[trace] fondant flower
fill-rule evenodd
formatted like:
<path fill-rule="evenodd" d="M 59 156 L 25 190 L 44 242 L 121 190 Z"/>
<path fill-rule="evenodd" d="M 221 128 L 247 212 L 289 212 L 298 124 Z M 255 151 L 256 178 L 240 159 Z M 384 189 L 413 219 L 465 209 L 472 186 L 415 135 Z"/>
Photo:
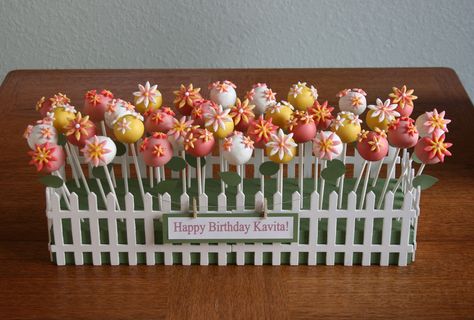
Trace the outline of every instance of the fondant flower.
<path fill-rule="evenodd" d="M 253 133 L 252 131 L 251 133 L 255 136 L 256 143 L 263 139 L 265 142 L 269 141 L 271 133 L 276 130 L 277 126 L 272 123 L 272 118 L 265 120 L 261 114 L 260 117 L 256 120 L 255 120 Z"/>
<path fill-rule="evenodd" d="M 116 122 L 117 130 L 124 134 L 128 131 L 131 130 L 131 121 L 130 121 L 125 117 L 124 116 L 121 120 Z"/>
<path fill-rule="evenodd" d="M 414 91 L 414 89 L 407 89 L 406 85 L 403 85 L 401 89 L 399 89 L 396 87 L 392 87 L 393 93 L 388 94 L 390 98 L 392 98 L 393 103 L 398 104 L 402 109 L 407 105 L 414 107 L 413 106 L 413 100 L 415 100 L 419 97 L 413 95 Z"/>
<path fill-rule="evenodd" d="M 235 106 L 231 107 L 229 114 L 232 119 L 234 120 L 235 126 L 239 124 L 241 120 L 245 123 L 248 123 L 253 116 L 254 115 L 252 110 L 255 108 L 255 105 L 249 105 L 249 101 L 250 100 L 246 99 L 242 102 L 239 98 L 237 98 Z"/>
<path fill-rule="evenodd" d="M 427 117 L 427 121 L 422 124 L 427 128 L 427 132 L 430 134 L 435 133 L 438 135 L 443 132 L 448 132 L 447 125 L 452 121 L 448 119 L 444 119 L 445 113 L 445 111 L 438 113 L 437 109 L 434 109 L 434 110 L 430 112 L 426 112 Z"/>
<path fill-rule="evenodd" d="M 180 85 L 180 89 L 172 92 L 175 96 L 175 98 L 173 102 L 177 108 L 183 108 L 185 105 L 192 106 L 194 101 L 201 98 L 200 92 L 201 88 L 193 88 L 193 83 L 189 84 L 187 88 L 182 84 Z"/>
<path fill-rule="evenodd" d="M 180 120 L 174 119 L 173 120 L 173 124 L 171 128 L 168 132 L 168 135 L 173 137 L 174 140 L 178 140 L 181 137 L 185 137 L 188 131 L 192 129 L 193 120 L 186 120 L 186 116 L 183 116 Z"/>
<path fill-rule="evenodd" d="M 64 94 L 60 93 L 58 93 L 53 96 L 53 97 L 50 98 L 51 104 L 53 108 L 60 106 L 63 106 L 70 103 L 70 99 Z"/>
<path fill-rule="evenodd" d="M 328 120 L 332 120 L 333 116 L 331 112 L 335 109 L 332 107 L 328 106 L 328 101 L 326 100 L 322 105 L 316 100 L 313 106 L 308 109 L 309 113 L 312 115 L 316 122 L 323 122 Z"/>
<path fill-rule="evenodd" d="M 275 101 L 276 99 L 276 94 L 278 93 L 275 93 L 271 90 L 273 89 L 267 88 L 264 92 L 266 100 L 269 102 Z"/>
<path fill-rule="evenodd" d="M 33 128 L 33 126 L 32 125 L 28 125 L 23 134 L 23 136 L 25 139 L 29 139 L 27 138 L 31 135 Z"/>
<path fill-rule="evenodd" d="M 104 156 L 112 150 L 105 148 L 107 141 L 106 140 L 100 141 L 96 135 L 93 138 L 86 140 L 85 145 L 81 150 L 83 152 L 87 162 L 91 162 L 94 167 L 107 165 L 106 160 Z"/>
<path fill-rule="evenodd" d="M 450 156 L 452 155 L 448 148 L 452 146 L 452 143 L 443 142 L 445 141 L 445 136 L 444 134 L 440 136 L 439 137 L 433 134 L 431 138 L 428 138 L 428 146 L 425 147 L 424 151 L 428 152 L 429 154 L 427 158 L 432 159 L 436 157 L 442 162 L 444 162 L 445 155 L 446 156 Z"/>
<path fill-rule="evenodd" d="M 232 147 L 232 137 L 228 137 L 224 139 L 223 145 L 223 149 L 226 151 L 230 151 Z"/>
<path fill-rule="evenodd" d="M 397 117 L 401 116 L 399 115 L 401 114 L 394 110 L 397 108 L 397 104 L 391 104 L 391 103 L 390 99 L 388 99 L 384 102 L 383 103 L 381 99 L 377 98 L 376 101 L 376 105 L 369 105 L 368 108 L 374 111 L 371 116 L 372 117 L 378 117 L 379 122 L 383 122 L 385 118 L 389 121 L 391 121 Z"/>
<path fill-rule="evenodd" d="M 315 121 L 314 120 L 313 118 L 307 111 L 303 111 L 297 110 L 292 115 L 291 119 L 289 123 L 288 129 L 292 132 L 293 128 L 299 124 L 307 124 Z"/>
<path fill-rule="evenodd" d="M 76 117 L 76 118 L 72 120 L 66 125 L 65 130 L 65 135 L 68 136 L 73 135 L 77 139 L 75 140 L 80 140 L 82 135 L 88 135 L 89 133 L 88 129 L 89 129 L 93 126 L 93 122 L 89 121 L 89 116 L 82 117 L 81 113 L 79 112 Z"/>
<path fill-rule="evenodd" d="M 224 92 L 228 92 L 229 88 L 229 87 L 236 88 L 236 85 L 230 81 L 226 80 L 225 80 L 222 82 L 218 81 L 210 84 L 209 87 L 209 89 L 215 89 L 222 93 Z"/>
<path fill-rule="evenodd" d="M 112 92 L 106 89 L 104 89 L 101 91 L 101 95 L 108 98 L 112 98 L 110 99 L 114 98 L 114 96 Z"/>
<path fill-rule="evenodd" d="M 297 96 L 297 95 L 301 94 L 303 89 L 306 85 L 305 81 L 304 83 L 298 82 L 297 84 L 293 84 L 290 89 L 289 94 L 290 95 L 292 95 L 295 99 Z"/>
<path fill-rule="evenodd" d="M 318 91 L 312 84 L 310 88 L 310 89 L 312 96 L 314 100 L 318 99 L 319 93 L 318 95 Z"/>
<path fill-rule="evenodd" d="M 144 86 L 140 84 L 138 85 L 139 91 L 134 92 L 133 95 L 137 98 L 136 103 L 139 104 L 143 102 L 144 106 L 148 107 L 149 103 L 156 103 L 156 98 L 160 96 L 161 96 L 161 94 L 157 89 L 157 85 L 155 85 L 151 86 L 148 80 L 145 85 L 146 86 Z"/>
<path fill-rule="evenodd" d="M 31 165 L 35 165 L 38 172 L 43 170 L 44 167 L 49 167 L 52 162 L 58 160 L 53 156 L 55 149 L 59 147 L 48 142 L 40 145 L 35 146 L 34 150 L 28 152 L 32 159 L 29 163 Z"/>
<path fill-rule="evenodd" d="M 165 151 L 162 145 L 160 144 L 155 144 L 153 148 L 152 154 L 156 157 L 161 157 L 165 155 Z"/>
<path fill-rule="evenodd" d="M 321 130 L 316 136 L 313 141 L 313 152 L 321 159 L 325 158 L 331 161 L 335 157 L 339 155 L 339 149 L 336 147 L 341 144 L 340 140 L 334 132 L 331 132 L 327 137 Z"/>
<path fill-rule="evenodd" d="M 254 142 L 250 137 L 246 136 L 244 136 L 242 142 L 246 148 L 249 148 L 254 149 Z"/>
<path fill-rule="evenodd" d="M 269 106 L 268 106 L 267 110 L 269 110 L 271 114 L 272 113 L 280 113 L 282 108 L 285 106 L 285 107 L 289 107 L 292 110 L 294 110 L 294 108 L 289 102 L 285 101 L 281 101 L 281 102 L 276 103 Z"/>
<path fill-rule="evenodd" d="M 35 110 L 38 111 L 42 108 L 44 101 L 45 103 L 45 98 L 44 96 L 40 98 L 37 102 L 35 106 Z"/>
<path fill-rule="evenodd" d="M 214 108 L 209 108 L 205 114 L 204 115 L 205 120 L 206 118 L 205 126 L 208 127 L 212 127 L 215 133 L 219 128 L 225 129 L 226 127 L 225 123 L 228 122 L 232 121 L 232 119 L 228 113 L 232 110 L 227 108 L 225 110 L 220 104 L 216 109 Z"/>
<path fill-rule="evenodd" d="M 90 105 L 95 106 L 99 103 L 100 99 L 100 96 L 98 95 L 96 90 L 90 90 L 86 92 L 85 97 L 86 100 Z"/>
<path fill-rule="evenodd" d="M 278 157 L 281 161 L 285 155 L 293 156 L 292 148 L 296 147 L 297 145 L 292 138 L 293 134 L 291 133 L 286 136 L 281 128 L 277 134 L 272 134 L 269 142 L 265 145 L 270 148 L 269 156 L 272 156 L 278 153 Z"/>

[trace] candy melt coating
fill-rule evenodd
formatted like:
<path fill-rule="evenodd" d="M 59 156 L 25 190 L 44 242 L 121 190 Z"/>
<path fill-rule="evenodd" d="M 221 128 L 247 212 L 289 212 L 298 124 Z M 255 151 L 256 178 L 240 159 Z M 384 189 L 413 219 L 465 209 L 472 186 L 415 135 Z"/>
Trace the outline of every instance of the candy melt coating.
<path fill-rule="evenodd" d="M 319 131 L 316 136 L 313 140 L 313 154 L 318 158 L 324 160 L 332 160 L 337 157 L 341 154 L 343 149 L 343 145 L 341 140 L 337 134 L 331 131 Z"/>
<path fill-rule="evenodd" d="M 57 144 L 57 140 L 58 136 L 57 131 L 52 125 L 48 123 L 38 124 L 32 127 L 31 131 L 27 138 L 27 142 L 30 148 L 34 149 L 36 145 L 40 145 L 48 142 L 52 144 Z"/>
<path fill-rule="evenodd" d="M 255 105 L 254 113 L 258 116 L 265 113 L 266 109 L 271 105 L 276 103 L 275 98 L 276 93 L 275 93 L 265 84 L 256 84 L 251 91 L 247 92 L 247 96 L 249 100 L 249 103 Z"/>
<path fill-rule="evenodd" d="M 294 135 L 290 133 L 291 134 L 286 135 L 281 128 L 277 134 L 272 134 L 270 140 L 266 145 L 266 153 L 270 160 L 276 163 L 282 163 L 282 164 L 290 162 L 294 157 L 296 153 L 296 149 L 297 145 L 292 137 Z"/>
<path fill-rule="evenodd" d="M 225 108 L 229 108 L 235 104 L 237 96 L 235 89 L 235 85 L 228 81 L 221 82 L 217 82 L 210 85 L 210 100 L 214 102 L 218 105 L 222 105 Z"/>
<path fill-rule="evenodd" d="M 268 107 L 265 113 L 265 119 L 272 119 L 272 123 L 277 126 L 284 129 L 288 128 L 289 123 L 291 119 L 293 112 L 292 107 L 289 103 L 281 102 Z"/>
<path fill-rule="evenodd" d="M 362 114 L 366 109 L 367 105 L 366 98 L 362 93 L 353 91 L 349 91 L 348 93 L 340 97 L 339 102 L 339 109 L 342 111 L 350 112 L 355 114 L 358 115 Z"/>
<path fill-rule="evenodd" d="M 389 129 L 388 127 L 387 137 L 390 144 L 395 147 L 404 149 L 405 148 L 410 148 L 416 145 L 418 140 L 419 136 L 418 132 L 414 126 L 412 119 L 408 118 L 399 118 L 390 124 Z"/>
<path fill-rule="evenodd" d="M 103 136 L 94 136 L 88 139 L 87 138 L 85 145 L 81 150 L 84 153 L 85 161 L 95 167 L 100 166 L 105 166 L 112 162 L 116 155 L 117 150 L 115 144 L 111 138 Z"/>
<path fill-rule="evenodd" d="M 99 93 L 95 93 L 95 89 L 87 93 L 85 99 L 83 113 L 89 115 L 91 120 L 95 122 L 99 122 L 104 120 L 104 115 L 107 109 L 108 105 L 113 98 L 113 97 Z"/>
<path fill-rule="evenodd" d="M 147 81 L 145 85 L 138 84 L 139 91 L 133 92 L 134 98 L 134 102 L 137 111 L 143 114 L 148 111 L 153 111 L 161 107 L 162 103 L 162 97 L 161 92 L 157 89 L 157 85 L 152 85 Z"/>
<path fill-rule="evenodd" d="M 185 151 L 192 155 L 196 157 L 203 157 L 211 153 L 213 148 L 215 144 L 215 140 L 214 136 L 211 132 L 206 129 L 198 128 L 194 128 L 187 133 L 184 139 L 184 145 Z"/>
<path fill-rule="evenodd" d="M 148 133 L 152 134 L 155 132 L 162 132 L 166 133 L 172 128 L 175 113 L 168 108 L 162 108 L 152 112 L 146 117 L 145 124 L 145 128 Z"/>
<path fill-rule="evenodd" d="M 242 133 L 237 131 L 230 137 L 226 139 L 222 153 L 223 153 L 223 158 L 227 160 L 229 164 L 234 165 L 241 165 L 248 162 L 252 156 L 253 150 L 253 141 L 248 137 L 244 137 Z"/>
<path fill-rule="evenodd" d="M 332 126 L 332 130 L 337 134 L 343 143 L 350 143 L 356 141 L 361 130 L 360 119 L 355 115 L 349 112 L 340 112 L 337 117 L 334 121 Z"/>
<path fill-rule="evenodd" d="M 57 145 L 47 142 L 43 144 L 38 144 L 27 154 L 31 156 L 30 164 L 35 165 L 38 172 L 44 172 L 49 173 L 54 172 L 58 170 L 64 165 L 65 161 L 65 156 L 63 148 Z"/>
<path fill-rule="evenodd" d="M 387 155 L 388 151 L 388 142 L 386 138 L 382 135 L 373 131 L 363 133 L 362 131 L 361 136 L 362 136 L 357 144 L 357 150 L 361 157 L 369 161 L 378 161 L 382 159 Z"/>
<path fill-rule="evenodd" d="M 115 136 L 120 142 L 128 144 L 134 143 L 140 139 L 143 135 L 144 131 L 144 125 L 142 121 L 133 115 L 125 115 L 117 120 L 114 125 L 113 131 Z"/>
<path fill-rule="evenodd" d="M 142 154 L 144 161 L 147 166 L 155 167 L 159 167 L 163 166 L 170 161 L 173 155 L 173 149 L 171 144 L 168 140 L 166 135 L 162 134 L 156 134 L 152 136 L 145 138 L 140 147 L 140 153 Z"/>
<path fill-rule="evenodd" d="M 53 109 L 54 117 L 54 119 L 53 124 L 57 131 L 61 132 L 61 133 L 65 131 L 65 128 L 69 122 L 75 119 L 75 114 L 71 109 L 67 109 L 64 107 L 57 107 Z"/>
<path fill-rule="evenodd" d="M 297 84 L 292 85 L 289 92 L 287 97 L 288 101 L 296 110 L 305 111 L 312 106 L 317 98 L 317 90 L 313 87 L 309 88 L 305 83 L 298 82 Z"/>

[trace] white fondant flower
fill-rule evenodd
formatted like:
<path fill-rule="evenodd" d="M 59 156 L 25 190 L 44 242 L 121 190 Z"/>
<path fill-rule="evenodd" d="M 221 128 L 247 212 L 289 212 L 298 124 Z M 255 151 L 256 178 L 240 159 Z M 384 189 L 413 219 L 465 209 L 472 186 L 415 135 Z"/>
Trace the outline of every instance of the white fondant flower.
<path fill-rule="evenodd" d="M 205 120 L 206 118 L 205 126 L 208 127 L 212 126 L 214 132 L 216 132 L 219 128 L 225 129 L 226 127 L 225 123 L 228 122 L 232 121 L 232 119 L 229 114 L 230 110 L 229 108 L 223 109 L 222 105 L 219 105 L 216 109 L 214 108 L 209 108 L 205 114 L 204 115 Z"/>
<path fill-rule="evenodd" d="M 282 160 L 285 155 L 293 156 L 292 148 L 296 147 L 297 145 L 292 138 L 294 133 L 292 133 L 285 135 L 282 129 L 279 129 L 278 134 L 272 134 L 270 141 L 265 145 L 270 148 L 270 157 L 278 153 L 279 160 Z"/>
<path fill-rule="evenodd" d="M 117 129 L 123 134 L 124 134 L 129 130 L 131 130 L 131 126 L 130 128 L 131 122 L 126 119 L 125 117 L 120 120 L 122 121 L 117 121 L 116 126 L 117 124 Z"/>
<path fill-rule="evenodd" d="M 301 94 L 303 89 L 306 84 L 306 83 L 297 82 L 299 83 L 295 84 L 294 84 L 291 86 L 289 94 L 296 98 L 298 94 Z"/>
<path fill-rule="evenodd" d="M 310 89 L 312 96 L 315 100 L 318 99 L 318 91 L 315 87 L 311 85 Z"/>
<path fill-rule="evenodd" d="M 368 108 L 374 111 L 371 116 L 372 117 L 377 117 L 380 122 L 384 121 L 384 119 L 391 121 L 395 119 L 395 117 L 399 117 L 400 115 L 395 109 L 397 108 L 397 104 L 391 104 L 391 103 L 390 99 L 388 99 L 384 102 L 383 103 L 381 99 L 377 98 L 376 101 L 376 105 L 369 105 Z"/>
<path fill-rule="evenodd" d="M 140 84 L 138 85 L 139 91 L 134 92 L 133 95 L 137 97 L 139 97 L 138 98 L 136 102 L 138 104 L 142 103 L 146 106 L 147 108 L 150 102 L 155 103 L 156 103 L 156 98 L 160 96 L 162 96 L 161 95 L 157 89 L 157 85 L 155 85 L 151 86 L 148 80 L 145 85 L 146 86 L 144 86 Z"/>

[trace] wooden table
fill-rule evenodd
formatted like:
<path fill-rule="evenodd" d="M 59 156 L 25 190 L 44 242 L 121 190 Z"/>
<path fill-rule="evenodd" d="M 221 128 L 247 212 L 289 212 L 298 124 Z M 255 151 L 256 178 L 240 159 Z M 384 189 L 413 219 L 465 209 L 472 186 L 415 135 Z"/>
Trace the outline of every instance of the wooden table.
<path fill-rule="evenodd" d="M 0 171 L 0 318 L 63 318 L 141 319 L 162 318 L 273 318 L 368 317 L 465 318 L 474 316 L 474 199 L 472 130 L 474 126 L 474 109 L 455 72 L 444 68 L 398 68 L 394 69 L 321 69 L 179 70 L 100 70 L 14 71 L 8 74 L 0 88 L 2 164 Z M 445 164 L 427 167 L 426 172 L 440 178 L 440 183 L 422 195 L 416 262 L 408 267 L 308 267 L 304 266 L 292 267 L 182 266 L 58 267 L 50 263 L 48 255 L 44 192 L 32 167 L 27 164 L 27 145 L 21 136 L 25 127 L 39 117 L 34 108 L 37 98 L 61 91 L 71 97 L 73 104 L 81 107 L 85 91 L 92 88 L 108 88 L 118 96 L 129 99 L 137 84 L 148 80 L 158 84 L 166 103 L 172 103 L 172 92 L 179 84 L 192 82 L 206 92 L 208 82 L 228 78 L 237 84 L 239 96 L 243 96 L 253 83 L 266 81 L 278 94 L 277 99 L 285 99 L 290 84 L 303 80 L 316 84 L 321 98 L 337 105 L 336 93 L 343 88 L 361 87 L 368 91 L 368 100 L 372 102 L 378 97 L 385 98 L 393 86 L 407 85 L 416 89 L 417 100 L 414 116 L 434 107 L 447 110 L 451 122 L 448 140 L 454 142 L 452 158 L 448 158 Z"/>

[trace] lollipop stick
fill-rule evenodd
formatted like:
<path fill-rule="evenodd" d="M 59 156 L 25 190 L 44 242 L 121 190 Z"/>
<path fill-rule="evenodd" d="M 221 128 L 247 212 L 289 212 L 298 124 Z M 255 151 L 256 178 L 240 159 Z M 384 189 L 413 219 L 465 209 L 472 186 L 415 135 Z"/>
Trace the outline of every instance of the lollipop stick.
<path fill-rule="evenodd" d="M 140 191 L 142 198 L 143 202 L 144 200 L 145 194 L 142 180 L 136 152 L 135 145 L 132 143 L 130 146 L 134 163 L 136 173 Z"/>
<path fill-rule="evenodd" d="M 360 174 L 359 175 L 354 186 L 353 191 L 357 193 L 357 190 L 360 183 L 362 177 L 364 173 L 364 170 L 366 166 L 368 161 L 366 159 L 363 163 Z"/>
<path fill-rule="evenodd" d="M 341 207 L 342 205 L 343 196 L 344 182 L 345 174 L 344 174 L 340 177 L 339 184 L 339 199 L 338 207 Z M 347 145 L 347 143 L 343 143 L 342 157 L 341 160 L 345 166 L 346 159 Z"/>
<path fill-rule="evenodd" d="M 68 144 L 66 144 L 66 149 L 69 149 L 73 160 L 74 165 L 77 167 L 77 171 L 79 172 L 80 176 L 85 188 L 88 195 L 90 194 L 90 189 L 84 174 L 79 160 L 78 156 L 75 151 L 74 148 L 69 148 Z"/>
<path fill-rule="evenodd" d="M 183 168 L 182 172 L 181 170 L 182 184 L 183 194 L 186 194 L 187 186 L 186 188 L 187 183 L 186 176 L 186 168 Z M 185 150 L 181 151 L 181 156 L 184 161 L 185 159 Z"/>
<path fill-rule="evenodd" d="M 117 196 L 115 192 L 109 171 L 107 166 L 104 166 L 104 169 L 106 177 L 110 190 L 115 197 L 115 202 L 118 210 L 121 210 L 120 207 Z"/>
<path fill-rule="evenodd" d="M 161 177 L 160 181 L 164 181 L 166 180 L 166 176 L 165 167 L 161 167 L 161 171 L 162 171 L 161 175 L 160 179 Z"/>
<path fill-rule="evenodd" d="M 238 192 L 242 192 L 242 170 L 241 165 L 237 165 L 236 167 L 237 173 L 240 177 L 241 180 L 239 184 L 238 185 Z"/>
<path fill-rule="evenodd" d="M 202 189 L 201 172 L 201 158 L 199 157 L 197 157 L 197 168 L 196 166 L 197 179 L 198 195 L 200 196 L 202 193 Z"/>
<path fill-rule="evenodd" d="M 103 119 L 100 123 L 102 134 L 103 136 L 107 137 L 107 133 L 105 123 Z M 114 188 L 117 188 L 116 180 L 113 166 L 111 170 L 111 175 Z"/>
<path fill-rule="evenodd" d="M 319 158 L 315 156 L 314 169 L 314 191 L 317 192 L 318 188 L 318 177 L 319 171 L 318 173 L 319 162 Z"/>
<path fill-rule="evenodd" d="M 422 163 L 419 168 L 416 174 L 416 176 L 420 176 L 422 173 L 425 167 L 425 165 L 426 164 Z"/>
<path fill-rule="evenodd" d="M 379 161 L 377 165 L 375 177 L 374 178 L 371 185 L 373 187 L 375 187 L 376 184 L 380 173 L 381 169 L 382 168 L 384 159 L 383 159 Z"/>
<path fill-rule="evenodd" d="M 71 211 L 69 200 L 66 194 L 64 187 L 60 187 L 62 188 L 59 188 L 61 194 L 64 200 L 67 210 Z"/>
<path fill-rule="evenodd" d="M 154 169 L 155 175 L 156 183 L 159 183 L 160 182 L 159 175 L 159 167 L 155 167 Z"/>
<path fill-rule="evenodd" d="M 149 166 L 148 171 L 148 177 L 150 188 L 153 188 L 153 167 Z"/>
<path fill-rule="evenodd" d="M 100 180 L 101 179 L 95 178 L 99 191 L 100 194 L 104 204 L 105 206 L 107 203 L 105 193 L 103 189 L 103 187 Z"/>
<path fill-rule="evenodd" d="M 304 182 L 303 177 L 304 172 L 303 167 L 304 163 L 304 144 L 302 143 L 300 143 L 298 147 L 300 149 L 298 150 L 299 156 L 299 164 L 298 168 L 299 188 L 301 198 L 303 198 L 303 193 L 304 189 L 303 182 Z M 300 205 L 302 208 L 303 201 L 302 202 L 301 200 Z"/>
<path fill-rule="evenodd" d="M 129 189 L 128 174 L 128 169 L 129 171 L 128 164 L 128 145 L 126 145 L 126 152 L 122 158 L 123 164 L 122 162 L 123 170 L 123 176 L 125 192 L 127 194 L 129 193 Z"/>
<path fill-rule="evenodd" d="M 320 210 L 324 209 L 323 208 L 324 193 L 325 183 L 325 179 L 323 178 L 321 179 L 320 190 L 320 199 L 319 197 L 320 203 Z M 321 172 L 325 169 L 327 164 L 327 160 L 323 160 L 321 166 Z"/>
<path fill-rule="evenodd" d="M 364 180 L 362 192 L 360 196 L 359 210 L 363 208 L 366 194 L 368 182 L 369 181 L 371 166 L 372 162 L 368 162 L 366 169 L 366 174 Z"/>
<path fill-rule="evenodd" d="M 80 188 L 80 185 L 78 177 L 77 169 L 75 165 L 75 161 L 72 157 L 68 142 L 65 145 L 65 150 L 68 158 L 70 162 L 72 173 L 75 183 L 77 188 Z"/>
<path fill-rule="evenodd" d="M 283 163 L 280 163 L 279 168 L 280 166 L 279 171 L 279 181 L 280 179 L 279 188 L 280 188 L 279 191 L 283 197 L 283 180 L 284 176 L 283 171 Z"/>
<path fill-rule="evenodd" d="M 204 164 L 202 168 L 202 187 L 204 194 L 206 191 L 205 192 L 206 181 L 206 164 Z"/>
<path fill-rule="evenodd" d="M 384 184 L 379 200 L 377 204 L 377 209 L 380 209 L 384 198 L 390 181 L 390 177 L 391 177 L 394 171 L 396 163 L 400 150 L 400 148 L 397 148 L 395 152 L 394 157 L 391 163 L 390 164 L 389 171 L 385 181 Z"/>
<path fill-rule="evenodd" d="M 264 175 L 262 174 L 260 174 L 260 185 L 262 194 L 264 195 L 264 188 L 265 190 L 264 181 Z M 259 150 L 261 151 L 261 162 L 262 164 L 265 160 L 265 158 L 264 149 Z"/>
<path fill-rule="evenodd" d="M 221 172 L 225 172 L 224 162 L 223 155 L 223 140 L 221 139 L 219 139 L 219 154 L 220 166 L 220 170 Z M 225 184 L 223 180 L 221 178 L 221 193 L 225 193 Z"/>

